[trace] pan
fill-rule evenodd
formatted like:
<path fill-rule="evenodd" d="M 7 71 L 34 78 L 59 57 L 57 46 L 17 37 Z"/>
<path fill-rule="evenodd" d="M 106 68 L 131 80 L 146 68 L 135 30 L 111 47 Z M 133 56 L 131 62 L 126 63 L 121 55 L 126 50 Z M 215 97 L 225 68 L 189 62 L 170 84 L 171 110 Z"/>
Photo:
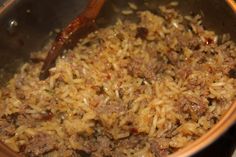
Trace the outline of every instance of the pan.
<path fill-rule="evenodd" d="M 65 27 L 67 23 L 77 16 L 85 7 L 87 3 L 87 0 L 71 0 L 67 1 L 61 0 L 43 0 L 39 1 L 31 0 L 0 0 L 0 84 L 3 85 L 8 81 L 24 62 L 29 61 L 30 52 L 40 50 L 49 40 L 54 38 L 58 29 Z M 229 33 L 234 42 L 236 38 L 236 16 L 235 11 L 236 9 L 234 1 L 212 0 L 187 0 L 183 1 L 179 0 L 178 10 L 184 14 L 199 14 L 203 16 L 203 23 L 206 28 L 214 31 L 219 34 L 225 33 Z M 235 124 L 236 118 L 236 103 L 233 103 L 229 109 L 223 117 L 213 128 L 200 138 L 183 149 L 171 155 L 171 157 L 180 156 L 192 156 L 208 146 L 216 140 L 228 130 L 231 126 Z M 127 5 L 127 0 L 108 0 L 98 18 L 98 27 L 104 27 L 115 22 L 116 17 L 122 18 L 121 15 L 116 12 L 111 7 L 115 5 L 119 8 L 123 8 Z M 158 5 L 172 2 L 169 0 L 150 0 L 153 4 L 151 8 L 147 8 L 143 5 L 145 1 L 143 0 L 129 0 L 135 3 L 142 9 L 155 10 Z M 0 145 L 0 157 L 19 157 L 19 155 L 15 153 L 2 143 Z"/>

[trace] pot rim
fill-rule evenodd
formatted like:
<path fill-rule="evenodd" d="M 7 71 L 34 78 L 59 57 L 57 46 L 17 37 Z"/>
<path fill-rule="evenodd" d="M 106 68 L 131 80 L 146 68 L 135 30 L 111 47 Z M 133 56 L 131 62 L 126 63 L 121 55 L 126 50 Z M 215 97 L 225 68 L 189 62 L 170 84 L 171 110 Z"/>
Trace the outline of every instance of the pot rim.
<path fill-rule="evenodd" d="M 216 140 L 234 124 L 236 124 L 236 101 L 235 101 L 226 112 L 222 117 L 218 123 L 214 125 L 211 129 L 202 136 L 182 149 L 181 149 L 175 153 L 174 153 L 167 157 L 179 157 L 179 156 L 183 157 L 187 157 L 195 154 L 198 152 L 199 152 L 208 146 Z"/>
<path fill-rule="evenodd" d="M 236 1 L 232 0 L 226 0 L 226 1 L 233 11 L 236 13 Z"/>

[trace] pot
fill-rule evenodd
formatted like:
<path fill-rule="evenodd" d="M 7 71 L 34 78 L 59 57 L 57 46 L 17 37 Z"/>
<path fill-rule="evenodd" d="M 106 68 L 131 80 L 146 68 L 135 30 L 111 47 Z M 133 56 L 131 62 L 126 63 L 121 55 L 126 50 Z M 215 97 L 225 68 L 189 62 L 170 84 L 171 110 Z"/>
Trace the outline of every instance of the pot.
<path fill-rule="evenodd" d="M 28 60 L 30 52 L 40 50 L 51 38 L 55 37 L 56 33 L 55 29 L 63 28 L 66 24 L 79 14 L 86 5 L 87 1 L 85 0 L 72 0 L 68 1 L 62 0 L 43 0 L 39 1 L 31 0 L 26 0 L 22 1 L 16 0 L 0 0 L 0 61 L 0 84 L 2 85 L 13 76 L 19 66 L 24 62 Z M 225 33 L 229 33 L 235 42 L 236 36 L 236 15 L 226 2 L 221 0 L 189 0 L 181 1 L 179 0 L 179 9 L 183 14 L 198 13 L 203 16 L 203 23 L 205 27 L 214 31 L 220 34 Z M 171 155 L 169 157 L 181 156 L 181 157 L 193 155 L 205 148 L 216 140 L 228 130 L 236 121 L 236 101 L 229 109 L 222 118 L 213 128 L 200 138 L 186 147 Z M 127 0 L 109 0 L 104 7 L 98 20 L 98 26 L 103 27 L 112 23 L 115 22 L 115 17 L 121 16 L 121 15 L 113 11 L 112 6 L 115 4 L 119 8 L 123 8 L 127 4 Z M 154 4 L 149 8 L 145 8 L 143 4 L 145 0 L 129 0 L 137 3 L 140 8 L 143 9 L 155 10 L 158 5 L 171 2 L 170 0 L 150 0 L 150 2 Z M 20 157 L 3 144 L 0 144 L 0 156 L 3 157 Z"/>

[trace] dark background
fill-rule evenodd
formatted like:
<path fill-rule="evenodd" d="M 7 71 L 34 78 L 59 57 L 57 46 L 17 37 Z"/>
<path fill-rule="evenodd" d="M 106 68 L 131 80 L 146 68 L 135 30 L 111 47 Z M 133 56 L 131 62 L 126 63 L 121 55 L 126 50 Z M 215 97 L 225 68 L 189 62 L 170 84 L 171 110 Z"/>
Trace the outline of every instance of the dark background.
<path fill-rule="evenodd" d="M 234 151 L 235 151 L 236 145 L 236 126 L 234 126 L 231 128 L 223 135 L 216 141 L 208 147 L 206 148 L 202 151 L 193 157 L 231 157 Z"/>

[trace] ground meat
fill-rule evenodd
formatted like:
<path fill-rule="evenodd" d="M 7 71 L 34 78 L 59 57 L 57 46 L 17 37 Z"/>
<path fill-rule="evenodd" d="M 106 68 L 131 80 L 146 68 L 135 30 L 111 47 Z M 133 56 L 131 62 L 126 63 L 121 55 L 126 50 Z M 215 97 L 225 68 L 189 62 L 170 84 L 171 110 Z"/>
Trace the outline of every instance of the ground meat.
<path fill-rule="evenodd" d="M 96 109 L 97 112 L 100 113 L 119 113 L 125 110 L 125 108 L 124 103 L 120 100 L 112 100 L 108 101 L 106 104 L 102 104 L 104 103 L 98 105 Z"/>
<path fill-rule="evenodd" d="M 114 143 L 114 142 L 112 139 L 105 135 L 96 134 L 88 138 L 89 137 L 78 136 L 77 139 L 81 145 L 82 146 L 80 150 L 81 151 L 83 151 L 89 154 L 92 151 L 94 156 L 121 157 L 125 157 L 126 155 L 122 152 L 119 150 L 128 149 L 141 149 L 145 146 L 145 142 L 147 142 L 147 137 L 146 137 L 143 135 L 133 135 L 123 139 L 121 139 L 118 141 Z"/>
<path fill-rule="evenodd" d="M 40 118 L 40 120 L 44 121 L 48 121 L 52 119 L 54 115 L 50 110 L 46 110 L 44 114 L 43 112 Z"/>
<path fill-rule="evenodd" d="M 199 98 L 191 96 L 181 97 L 177 102 L 177 107 L 180 112 L 188 113 L 190 114 L 192 118 L 196 120 L 197 117 L 198 119 L 198 117 L 203 115 L 207 110 L 207 102 L 203 101 L 203 98 Z"/>
<path fill-rule="evenodd" d="M 91 155 L 91 154 L 86 152 L 82 150 L 75 150 L 76 154 L 75 152 L 74 156 L 78 157 L 76 156 L 81 157 L 90 157 Z"/>
<path fill-rule="evenodd" d="M 145 78 L 149 80 L 157 78 L 156 77 L 156 73 L 160 70 L 161 66 L 161 64 L 159 64 L 155 58 L 151 59 L 150 62 L 146 63 L 144 62 L 143 58 L 140 58 L 136 57 L 131 59 L 127 69 L 130 74 L 135 77 Z"/>
<path fill-rule="evenodd" d="M 17 112 L 15 113 L 13 113 L 9 115 L 6 115 L 2 116 L 8 123 L 12 124 L 16 124 L 19 113 Z"/>
<path fill-rule="evenodd" d="M 1 92 L 2 97 L 6 96 L 10 96 L 11 92 L 10 89 L 6 88 L 4 88 L 1 90 L 2 94 Z"/>
<path fill-rule="evenodd" d="M 188 47 L 192 50 L 199 50 L 200 49 L 201 41 L 199 37 L 195 36 L 189 40 Z"/>
<path fill-rule="evenodd" d="M 189 34 L 181 32 L 182 31 L 176 30 L 174 31 L 166 38 L 167 44 L 171 45 L 171 44 L 173 41 L 173 39 L 177 39 L 178 43 L 175 45 L 175 49 L 180 50 L 184 47 L 187 47 L 192 50 L 197 50 L 199 49 L 201 44 L 202 44 L 200 38 L 197 36 L 190 36 Z"/>
<path fill-rule="evenodd" d="M 188 75 L 190 76 L 186 79 L 188 83 L 186 86 L 187 88 L 192 90 L 193 89 L 201 87 L 200 88 L 202 89 L 201 92 L 206 88 L 206 78 L 205 80 L 204 76 L 199 76 L 201 75 L 195 76 L 197 75 L 193 76 L 195 75 Z"/>
<path fill-rule="evenodd" d="M 58 143 L 56 139 L 51 135 L 39 133 L 30 139 L 29 142 L 26 147 L 24 151 L 26 152 L 24 153 L 29 155 L 28 156 L 36 157 L 37 156 L 42 155 L 46 153 L 50 152 L 56 149 L 57 147 L 57 143 Z"/>
<path fill-rule="evenodd" d="M 154 157 L 164 157 L 168 155 L 168 151 L 166 150 L 160 149 L 160 145 L 158 144 L 159 143 L 154 140 L 151 140 L 150 142 L 151 146 L 151 150 L 154 155 Z"/>
<path fill-rule="evenodd" d="M 228 73 L 229 77 L 232 78 L 236 79 L 236 69 L 230 69 Z"/>
<path fill-rule="evenodd" d="M 140 148 L 144 147 L 146 142 L 147 142 L 147 137 L 143 135 L 139 134 L 140 135 L 132 135 L 127 138 L 120 141 L 119 140 L 118 146 L 123 148 L 126 149 Z"/>
<path fill-rule="evenodd" d="M 75 152 L 79 153 L 82 157 L 84 156 L 80 154 L 86 154 L 88 154 L 85 156 L 89 156 L 93 151 L 93 155 L 98 156 L 112 156 L 114 147 L 114 143 L 112 141 L 108 136 L 104 135 L 101 135 L 97 133 L 87 137 L 79 135 L 76 137 L 78 144 L 79 142 L 81 147 Z"/>
<path fill-rule="evenodd" d="M 0 119 L 0 133 L 1 135 L 11 137 L 15 135 L 15 131 L 16 129 L 14 125 L 10 123 L 9 123 L 5 120 L 4 119 Z"/>
<path fill-rule="evenodd" d="M 24 91 L 20 90 L 16 90 L 16 95 L 18 99 L 23 100 L 25 99 L 25 95 Z"/>
<path fill-rule="evenodd" d="M 177 70 L 176 75 L 177 78 L 182 79 L 184 80 L 188 78 L 188 76 L 192 73 L 192 69 L 191 68 L 186 66 L 187 67 L 181 67 L 181 68 Z"/>
<path fill-rule="evenodd" d="M 77 134 L 79 135 L 73 135 L 77 142 L 80 143 L 80 147 L 78 149 L 82 151 L 84 151 L 88 153 L 90 152 L 94 152 L 97 151 L 97 142 L 94 135 L 89 136 L 85 136 L 81 135 Z"/>
<path fill-rule="evenodd" d="M 136 38 L 138 38 L 145 39 L 148 34 L 148 29 L 144 27 L 138 27 L 137 29 Z"/>
<path fill-rule="evenodd" d="M 94 86 L 93 88 L 96 92 L 97 95 L 100 95 L 105 94 L 105 91 L 103 86 Z"/>
<path fill-rule="evenodd" d="M 176 65 L 176 64 L 178 60 L 178 56 L 177 52 L 173 51 L 169 51 L 166 55 L 170 64 Z"/>
<path fill-rule="evenodd" d="M 215 41 L 213 39 L 209 38 L 205 38 L 205 44 L 208 45 L 213 43 Z"/>
<path fill-rule="evenodd" d="M 36 119 L 33 119 L 30 115 L 26 114 L 20 114 L 19 116 L 18 114 L 17 121 L 17 125 L 19 126 L 24 125 L 31 126 L 36 125 L 35 120 Z"/>
<path fill-rule="evenodd" d="M 108 137 L 104 136 L 103 137 L 101 136 L 97 138 L 98 145 L 99 147 L 98 146 L 98 151 L 96 151 L 100 154 L 103 154 L 103 156 L 112 156 L 113 152 L 112 150 L 114 146 L 113 142 Z"/>

